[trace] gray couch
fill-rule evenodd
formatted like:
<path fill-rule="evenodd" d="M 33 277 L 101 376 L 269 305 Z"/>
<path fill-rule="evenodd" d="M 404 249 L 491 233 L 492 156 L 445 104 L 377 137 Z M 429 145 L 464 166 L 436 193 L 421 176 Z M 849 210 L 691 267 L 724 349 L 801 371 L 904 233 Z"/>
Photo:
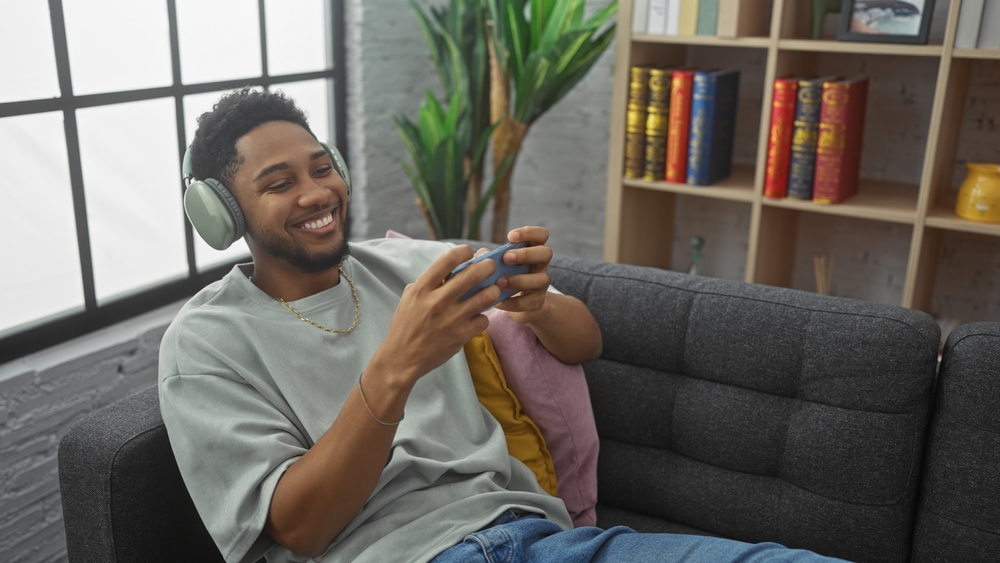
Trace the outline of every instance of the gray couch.
<path fill-rule="evenodd" d="M 584 301 L 596 317 L 604 335 L 604 355 L 585 365 L 600 441 L 598 519 L 601 527 L 625 524 L 642 531 L 702 533 L 750 541 L 773 541 L 851 560 L 878 562 L 933 561 L 995 561 L 1000 553 L 1000 324 L 969 324 L 954 330 L 948 341 L 941 370 L 937 371 L 939 330 L 928 314 L 903 308 L 636 267 L 556 257 L 549 271 L 555 287 Z M 154 387 L 84 419 L 69 431 L 60 444 L 59 470 L 70 561 L 218 561 L 222 559 L 202 526 L 179 477 L 160 417 Z"/>

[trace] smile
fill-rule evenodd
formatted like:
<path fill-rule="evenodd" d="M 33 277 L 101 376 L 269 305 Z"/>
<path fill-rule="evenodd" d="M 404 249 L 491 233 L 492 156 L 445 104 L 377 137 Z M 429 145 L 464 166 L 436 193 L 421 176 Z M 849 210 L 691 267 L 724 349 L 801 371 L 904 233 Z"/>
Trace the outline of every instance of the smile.
<path fill-rule="evenodd" d="M 321 218 L 304 224 L 299 227 L 304 230 L 309 230 L 318 229 L 330 224 L 333 220 L 332 212 Z"/>

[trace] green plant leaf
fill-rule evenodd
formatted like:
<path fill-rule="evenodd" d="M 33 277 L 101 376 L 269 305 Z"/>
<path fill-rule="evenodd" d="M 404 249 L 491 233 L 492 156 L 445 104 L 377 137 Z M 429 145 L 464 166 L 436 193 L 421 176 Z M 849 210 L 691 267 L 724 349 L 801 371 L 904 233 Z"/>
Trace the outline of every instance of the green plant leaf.
<path fill-rule="evenodd" d="M 478 230 L 482 216 L 494 194 L 500 178 L 504 175 L 509 167 L 513 164 L 516 154 L 510 154 L 504 160 L 498 168 L 489 187 L 480 202 L 470 214 L 469 221 L 468 232 L 474 232 Z"/>
<path fill-rule="evenodd" d="M 430 219 L 435 238 L 439 240 L 447 237 L 442 236 L 443 231 L 426 184 L 419 175 L 415 174 L 413 170 L 403 161 L 399 161 L 410 180 L 421 201 L 428 210 L 428 215 Z"/>
<path fill-rule="evenodd" d="M 584 78 L 614 38 L 615 32 L 614 27 L 604 32 L 591 44 L 591 48 L 569 66 L 562 75 L 558 83 L 540 108 L 540 114 L 545 112 L 558 102 Z"/>

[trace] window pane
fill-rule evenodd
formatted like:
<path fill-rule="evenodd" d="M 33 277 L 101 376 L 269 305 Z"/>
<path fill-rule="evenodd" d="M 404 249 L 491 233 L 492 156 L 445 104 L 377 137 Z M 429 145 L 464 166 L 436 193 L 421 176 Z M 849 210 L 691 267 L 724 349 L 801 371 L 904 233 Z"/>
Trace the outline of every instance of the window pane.
<path fill-rule="evenodd" d="M 166 2 L 137 2 L 130 0 L 90 0 L 86 2 L 77 0 L 63 2 L 73 90 L 76 95 L 167 86 L 172 84 L 169 30 Z"/>
<path fill-rule="evenodd" d="M 194 236 L 196 263 L 199 272 L 203 271 L 221 263 L 235 260 L 245 257 L 249 258 L 249 251 L 243 239 L 236 240 L 231 247 L 223 251 L 219 251 L 209 246 L 195 231 Z M 219 91 L 185 96 L 183 101 L 184 105 L 186 141 L 186 146 L 190 146 L 197 128 L 197 118 L 202 114 L 211 110 L 213 106 L 224 92 Z"/>
<path fill-rule="evenodd" d="M 62 112 L 0 118 L 0 170 L 4 171 L 0 184 L 0 241 L 0 260 L 4 274 L 0 276 L 0 331 L 62 312 L 83 306 L 84 301 Z"/>
<path fill-rule="evenodd" d="M 153 100 L 82 109 L 77 112 L 82 163 L 97 297 L 100 301 L 188 274 L 182 205 L 174 99 L 165 98 Z"/>
<path fill-rule="evenodd" d="M 334 142 L 329 116 L 331 97 L 329 85 L 330 79 L 317 79 L 308 81 L 287 83 L 274 85 L 273 89 L 282 91 L 296 101 L 297 106 L 304 110 L 307 116 L 310 127 L 319 140 Z"/>
<path fill-rule="evenodd" d="M 326 70 L 332 68 L 328 59 L 327 34 L 327 20 L 323 0 L 297 0 L 293 2 L 277 0 L 265 0 L 267 39 L 268 71 L 271 76 Z"/>
<path fill-rule="evenodd" d="M 58 97 L 60 93 L 57 75 L 48 6 L 46 2 L 19 2 L 10 1 L 0 3 L 0 85 L 0 103 L 7 102 Z"/>
<path fill-rule="evenodd" d="M 200 83 L 259 76 L 262 71 L 260 48 L 260 31 L 258 5 L 256 0 L 214 0 L 208 3 L 201 0 L 176 0 L 182 82 L 186 84 Z"/>

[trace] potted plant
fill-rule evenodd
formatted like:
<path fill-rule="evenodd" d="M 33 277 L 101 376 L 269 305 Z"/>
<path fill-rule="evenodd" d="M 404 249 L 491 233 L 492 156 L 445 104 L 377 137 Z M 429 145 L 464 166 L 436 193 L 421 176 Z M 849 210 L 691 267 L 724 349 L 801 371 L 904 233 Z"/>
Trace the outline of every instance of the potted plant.
<path fill-rule="evenodd" d="M 499 243 L 506 242 L 510 195 L 510 183 L 513 165 L 532 123 L 565 96 L 589 71 L 614 38 L 616 25 L 604 26 L 618 12 L 615 0 L 584 21 L 584 0 L 481 0 L 487 3 L 489 14 L 487 26 L 491 39 L 488 44 L 491 65 L 490 98 L 491 118 L 497 125 L 492 135 L 494 172 L 500 181 L 495 185 L 492 241 Z M 510 165 L 501 168 L 501 164 L 510 161 Z"/>

